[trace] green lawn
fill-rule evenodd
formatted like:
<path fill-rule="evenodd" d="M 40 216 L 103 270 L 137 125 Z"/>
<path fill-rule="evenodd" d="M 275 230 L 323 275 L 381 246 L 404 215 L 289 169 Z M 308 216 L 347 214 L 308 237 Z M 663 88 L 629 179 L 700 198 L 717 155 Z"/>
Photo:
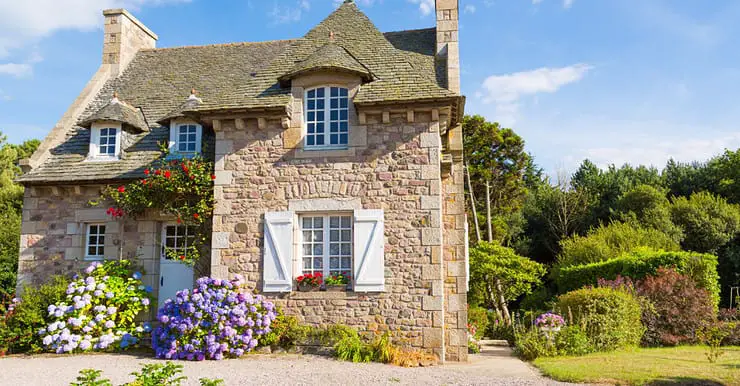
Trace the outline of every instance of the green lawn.
<path fill-rule="evenodd" d="M 625 385 L 658 385 L 681 384 L 704 385 L 740 385 L 740 347 L 725 347 L 726 353 L 715 363 L 709 363 L 705 356 L 705 347 L 687 346 L 685 347 L 637 349 L 630 351 L 591 354 L 579 357 L 566 357 L 542 358 L 535 360 L 533 364 L 547 376 L 560 381 L 587 383 L 607 383 Z"/>

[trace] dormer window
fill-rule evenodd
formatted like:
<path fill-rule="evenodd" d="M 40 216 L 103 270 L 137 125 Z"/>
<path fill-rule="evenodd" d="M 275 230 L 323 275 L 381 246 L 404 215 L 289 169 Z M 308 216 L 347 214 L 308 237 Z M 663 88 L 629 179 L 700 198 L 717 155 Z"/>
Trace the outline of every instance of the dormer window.
<path fill-rule="evenodd" d="M 180 122 L 174 121 L 171 123 L 170 136 L 170 141 L 169 145 L 170 151 L 173 155 L 186 156 L 192 156 L 200 154 L 202 141 L 202 126 L 199 124 L 191 122 Z"/>
<path fill-rule="evenodd" d="M 91 136 L 89 152 L 89 158 L 93 159 L 108 160 L 114 160 L 120 158 L 121 138 L 121 124 L 113 122 L 101 122 L 99 123 L 94 123 L 91 128 Z"/>
<path fill-rule="evenodd" d="M 329 86 L 310 89 L 305 92 L 305 118 L 306 126 L 305 149 L 320 149 L 347 148 L 349 141 L 349 101 L 347 88 Z"/>

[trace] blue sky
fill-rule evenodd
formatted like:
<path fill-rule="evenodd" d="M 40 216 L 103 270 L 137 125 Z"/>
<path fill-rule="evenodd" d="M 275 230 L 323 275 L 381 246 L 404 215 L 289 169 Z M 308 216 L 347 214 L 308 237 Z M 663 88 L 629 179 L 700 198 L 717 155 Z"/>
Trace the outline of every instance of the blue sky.
<path fill-rule="evenodd" d="M 468 98 L 467 113 L 479 114 L 515 129 L 527 141 L 527 148 L 549 173 L 558 170 L 573 171 L 585 157 L 601 165 L 631 163 L 663 165 L 669 157 L 684 161 L 705 159 L 726 149 L 740 148 L 740 53 L 736 43 L 740 38 L 740 2 L 729 0 L 698 1 L 688 0 L 461 0 L 461 24 L 462 88 Z M 160 36 L 158 47 L 294 38 L 302 35 L 332 11 L 338 0 L 38 0 L 28 1 L 0 0 L 0 128 L 14 144 L 28 138 L 42 138 L 62 115 L 100 64 L 102 45 L 102 8 L 126 7 Z M 356 0 L 382 32 L 433 26 L 433 0 Z"/>

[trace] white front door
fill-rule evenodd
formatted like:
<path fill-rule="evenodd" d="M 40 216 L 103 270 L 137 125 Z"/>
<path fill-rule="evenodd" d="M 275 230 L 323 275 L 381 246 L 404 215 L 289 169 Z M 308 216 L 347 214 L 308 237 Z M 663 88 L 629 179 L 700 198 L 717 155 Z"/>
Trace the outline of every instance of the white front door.
<path fill-rule="evenodd" d="M 185 289 L 192 289 L 194 280 L 194 271 L 192 267 L 175 259 L 168 258 L 167 250 L 173 250 L 179 253 L 186 253 L 189 243 L 193 241 L 194 235 L 190 229 L 184 225 L 164 224 L 162 231 L 162 245 L 160 261 L 160 271 L 158 301 L 158 307 L 162 307 L 166 299 L 174 299 L 178 291 Z"/>

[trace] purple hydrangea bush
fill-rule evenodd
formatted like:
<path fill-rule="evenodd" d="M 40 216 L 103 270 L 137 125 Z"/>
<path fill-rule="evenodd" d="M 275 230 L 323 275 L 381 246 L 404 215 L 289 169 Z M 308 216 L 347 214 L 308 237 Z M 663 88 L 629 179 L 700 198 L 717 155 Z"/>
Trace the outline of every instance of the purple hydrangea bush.
<path fill-rule="evenodd" d="M 48 318 L 52 321 L 38 332 L 46 349 L 60 354 L 77 352 L 122 350 L 136 345 L 144 334 L 150 332 L 151 326 L 147 323 L 140 323 L 135 321 L 137 315 L 149 308 L 151 288 L 143 285 L 140 272 L 132 272 L 130 262 L 124 260 L 103 263 L 95 262 L 86 268 L 84 277 L 80 278 L 76 277 L 68 286 L 66 293 L 66 301 L 48 306 Z"/>
<path fill-rule="evenodd" d="M 152 345 L 158 358 L 189 360 L 217 360 L 240 357 L 256 348 L 265 335 L 271 331 L 270 326 L 277 316 L 276 306 L 260 295 L 254 295 L 242 290 L 243 280 L 238 276 L 232 281 L 205 277 L 197 280 L 195 288 L 191 291 L 187 290 L 178 291 L 175 298 L 166 300 L 162 308 L 158 312 L 159 325 L 152 334 Z"/>

